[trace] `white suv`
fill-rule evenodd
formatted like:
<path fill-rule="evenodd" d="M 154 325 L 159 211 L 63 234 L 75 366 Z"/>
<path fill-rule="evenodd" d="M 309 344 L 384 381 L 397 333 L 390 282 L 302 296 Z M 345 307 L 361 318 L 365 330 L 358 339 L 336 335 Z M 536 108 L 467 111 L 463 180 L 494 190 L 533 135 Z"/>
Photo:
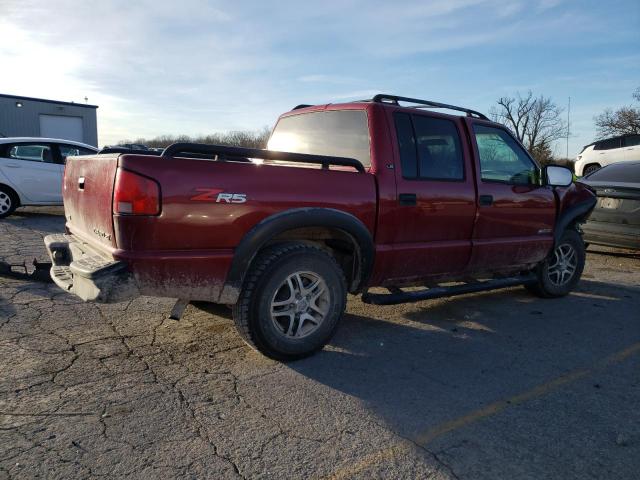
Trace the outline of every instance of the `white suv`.
<path fill-rule="evenodd" d="M 624 161 L 631 161 L 640 160 L 640 134 L 630 134 L 597 141 L 584 147 L 576 159 L 574 167 L 576 176 L 583 176 L 609 164 Z"/>
<path fill-rule="evenodd" d="M 66 157 L 73 156 L 95 154 L 98 150 L 92 146 L 77 142 L 57 139 L 39 138 L 26 138 L 0 138 L 0 219 L 9 215 L 19 206 L 32 205 L 62 205 L 62 179 Z"/>

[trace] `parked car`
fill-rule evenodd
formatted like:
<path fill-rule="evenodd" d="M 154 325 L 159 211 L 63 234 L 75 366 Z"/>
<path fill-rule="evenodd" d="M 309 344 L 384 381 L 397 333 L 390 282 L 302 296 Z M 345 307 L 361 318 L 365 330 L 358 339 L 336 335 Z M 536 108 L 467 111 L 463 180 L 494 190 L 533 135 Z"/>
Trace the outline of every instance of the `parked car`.
<path fill-rule="evenodd" d="M 634 249 L 640 249 L 640 161 L 621 163 L 610 165 L 594 172 L 581 180 L 594 189 L 597 196 L 597 204 L 592 214 L 582 228 L 584 232 L 585 241 L 593 244 Z"/>
<path fill-rule="evenodd" d="M 640 134 L 630 134 L 601 140 L 585 146 L 576 159 L 574 169 L 577 176 L 585 176 L 607 165 L 619 162 L 640 160 Z"/>
<path fill-rule="evenodd" d="M 252 347 L 280 361 L 300 358 L 319 350 L 333 335 L 346 306 L 346 293 L 362 294 L 362 301 L 375 304 L 394 304 L 523 284 L 537 294 L 548 298 L 566 295 L 579 282 L 585 259 L 584 245 L 577 226 L 586 219 L 597 201 L 587 186 L 573 183 L 570 170 L 556 166 L 540 167 L 506 128 L 472 109 L 389 95 L 376 95 L 371 101 L 297 107 L 279 117 L 266 150 L 185 143 L 170 145 L 160 157 L 136 153 L 73 158 L 68 162 L 63 186 L 67 234 L 46 236 L 45 243 L 53 261 L 52 278 L 63 289 L 89 301 L 114 302 L 140 294 L 178 298 L 177 307 L 192 299 L 231 305 L 238 332 Z M 465 116 L 426 111 L 430 107 L 462 111 Z M 426 289 L 402 290 L 418 284 Z M 387 292 L 369 290 L 373 287 L 385 287 Z"/>
<path fill-rule="evenodd" d="M 77 142 L 57 139 L 20 137 L 18 138 L 0 138 L 0 218 L 8 216 L 19 206 L 34 205 L 62 205 L 62 181 L 65 162 L 67 157 L 95 154 L 98 150 L 92 146 Z"/>

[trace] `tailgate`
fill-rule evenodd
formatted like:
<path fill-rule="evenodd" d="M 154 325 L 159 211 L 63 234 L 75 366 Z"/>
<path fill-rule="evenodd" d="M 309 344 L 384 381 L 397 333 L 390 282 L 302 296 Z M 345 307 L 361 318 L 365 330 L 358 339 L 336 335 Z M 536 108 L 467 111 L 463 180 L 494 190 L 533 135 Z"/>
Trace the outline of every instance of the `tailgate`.
<path fill-rule="evenodd" d="M 68 228 L 70 232 L 92 243 L 114 248 L 116 244 L 113 227 L 112 206 L 112 201 L 114 182 L 118 159 L 118 155 L 100 155 L 96 156 L 68 157 L 63 184 L 63 194 L 65 214 Z"/>

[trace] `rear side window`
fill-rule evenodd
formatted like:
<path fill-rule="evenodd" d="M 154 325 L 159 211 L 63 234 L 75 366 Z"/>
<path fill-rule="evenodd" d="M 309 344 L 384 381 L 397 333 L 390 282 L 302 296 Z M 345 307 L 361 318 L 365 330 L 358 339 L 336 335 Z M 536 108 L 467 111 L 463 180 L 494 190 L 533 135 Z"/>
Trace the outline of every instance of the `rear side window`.
<path fill-rule="evenodd" d="M 604 140 L 597 142 L 594 146 L 594 150 L 607 150 L 611 149 L 620 148 L 621 144 L 621 139 L 619 138 L 613 138 L 611 139 Z"/>
<path fill-rule="evenodd" d="M 626 163 L 622 162 L 613 164 L 598 170 L 591 174 L 585 177 L 588 181 L 607 182 L 636 183 L 640 183 L 640 163 Z"/>
<path fill-rule="evenodd" d="M 366 167 L 370 167 L 370 142 L 367 115 L 364 110 L 338 110 L 334 111 L 313 112 L 295 115 L 281 118 L 274 129 L 268 144 L 268 150 L 344 157 L 357 159 Z"/>
<path fill-rule="evenodd" d="M 630 135 L 625 137 L 624 137 L 623 141 L 625 147 L 636 146 L 640 145 L 640 135 Z"/>
<path fill-rule="evenodd" d="M 455 123 L 449 120 L 419 115 L 411 115 L 404 113 L 396 113 L 394 116 L 403 177 L 410 179 L 417 178 L 421 179 L 458 181 L 464 179 L 463 158 L 459 134 Z"/>
<path fill-rule="evenodd" d="M 409 114 L 401 113 L 395 113 L 395 125 L 401 162 L 402 177 L 412 179 L 418 177 L 418 170 L 417 153 L 411 118 Z"/>
<path fill-rule="evenodd" d="M 41 162 L 51 163 L 55 160 L 50 145 L 33 143 L 34 144 L 26 144 L 8 145 L 6 157 L 18 160 L 36 161 Z"/>

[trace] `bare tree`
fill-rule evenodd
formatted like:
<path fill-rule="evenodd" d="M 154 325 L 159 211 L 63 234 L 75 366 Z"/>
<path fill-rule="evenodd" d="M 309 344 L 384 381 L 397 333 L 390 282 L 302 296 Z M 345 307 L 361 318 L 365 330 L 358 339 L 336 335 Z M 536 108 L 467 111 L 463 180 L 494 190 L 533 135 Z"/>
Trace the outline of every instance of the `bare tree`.
<path fill-rule="evenodd" d="M 143 138 L 139 138 L 132 142 L 126 139 L 117 143 L 119 144 L 127 144 L 131 143 L 142 144 L 152 148 L 164 148 L 173 143 L 180 142 L 190 142 L 256 148 L 265 148 L 270 134 L 270 128 L 266 127 L 258 131 L 233 131 L 226 133 L 217 133 L 193 137 L 185 135 L 163 135 L 148 139 Z"/>
<path fill-rule="evenodd" d="M 497 100 L 497 105 L 490 110 L 490 114 L 493 120 L 504 124 L 510 129 L 533 156 L 542 163 L 548 163 L 552 158 L 552 151 L 551 146 L 553 142 L 567 136 L 567 126 L 561 115 L 563 110 L 554 103 L 552 99 L 542 96 L 535 97 L 529 90 L 524 96 L 518 92 L 515 97 L 504 96 Z"/>
<path fill-rule="evenodd" d="M 607 109 L 601 114 L 593 118 L 597 129 L 597 135 L 599 139 L 620 135 L 629 134 L 640 134 L 640 107 L 628 106 L 624 106 L 615 111 L 611 109 Z M 640 102 L 640 87 L 638 87 L 632 95 L 635 100 Z"/>

